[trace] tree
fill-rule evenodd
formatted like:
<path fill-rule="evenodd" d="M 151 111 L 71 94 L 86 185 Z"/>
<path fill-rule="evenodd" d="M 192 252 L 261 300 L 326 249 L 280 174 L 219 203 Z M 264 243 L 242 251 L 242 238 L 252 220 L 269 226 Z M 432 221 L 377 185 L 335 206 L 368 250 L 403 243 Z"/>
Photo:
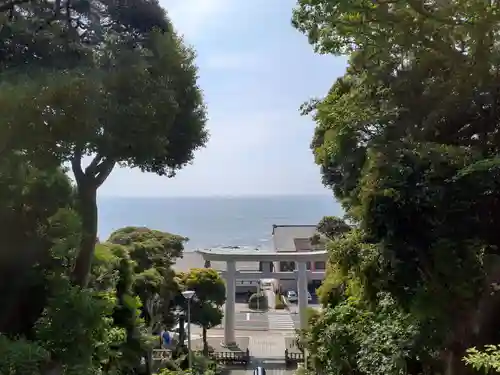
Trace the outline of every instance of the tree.
<path fill-rule="evenodd" d="M 119 277 L 116 284 L 116 295 L 117 303 L 113 312 L 113 322 L 115 326 L 123 329 L 126 334 L 126 339 L 121 349 L 122 357 L 118 366 L 120 373 L 127 374 L 135 374 L 135 370 L 140 366 L 141 359 L 144 355 L 144 352 L 148 352 L 143 345 L 143 340 L 139 318 L 139 312 L 140 302 L 139 298 L 133 294 L 133 284 L 134 280 L 133 265 L 129 255 L 125 248 L 115 247 L 120 252 L 117 254 L 119 257 L 118 271 Z"/>
<path fill-rule="evenodd" d="M 123 250 L 127 257 L 122 262 L 129 258 L 132 275 L 131 290 L 127 292 L 128 298 L 132 303 L 130 296 L 137 296 L 141 302 L 140 308 L 145 327 L 150 335 L 158 335 L 164 327 L 172 326 L 175 320 L 172 310 L 175 306 L 174 298 L 178 292 L 178 286 L 175 281 L 175 274 L 171 267 L 177 258 L 182 257 L 184 244 L 188 239 L 184 237 L 142 227 L 125 227 L 113 232 L 105 244 L 109 247 L 118 247 L 118 251 Z M 146 356 L 147 373 L 151 373 L 152 365 L 149 352 Z M 137 342 L 137 332 L 132 330 L 132 340 Z M 124 310 L 130 314 L 130 308 L 136 306 L 133 304 Z M 128 325 L 134 327 L 138 324 Z M 123 266 L 129 264 L 124 262 Z"/>
<path fill-rule="evenodd" d="M 133 260 L 136 262 L 135 271 L 139 273 L 151 268 L 162 270 L 169 269 L 175 262 L 178 258 L 182 257 L 184 249 L 184 245 L 188 240 L 188 238 L 164 232 L 143 227 L 131 227 L 120 228 L 111 234 L 107 241 L 108 243 L 121 245 L 126 247 L 129 251 Z"/>
<path fill-rule="evenodd" d="M 79 220 L 71 210 L 74 202 L 73 188 L 63 170 L 56 165 L 44 165 L 43 169 L 24 155 L 12 151 L 2 157 L 0 163 L 0 195 L 2 199 L 0 210 L 2 245 L 0 252 L 0 294 L 6 306 L 0 312 L 0 333 L 16 336 L 20 334 L 29 335 L 46 302 L 47 292 L 44 282 L 43 269 L 50 269 L 55 266 L 50 251 L 55 245 L 62 246 L 64 242 L 79 241 L 78 233 L 80 229 Z M 17 276 L 23 274 L 22 278 Z"/>
<path fill-rule="evenodd" d="M 194 54 L 173 31 L 169 21 L 159 7 L 138 0 L 136 5 L 122 8 L 106 3 L 104 16 L 87 19 L 88 32 L 74 42 L 92 56 L 90 60 L 69 70 L 55 70 L 52 66 L 29 77 L 17 74 L 13 76 L 13 68 L 3 73 L 0 117 L 4 124 L 14 131 L 11 139 L 25 139 L 18 137 L 30 131 L 31 137 L 16 147 L 65 162 L 70 161 L 77 185 L 79 207 L 83 228 L 82 241 L 75 266 L 74 279 L 79 285 L 86 285 L 96 240 L 97 224 L 96 193 L 117 164 L 128 166 L 170 177 L 193 159 L 193 151 L 205 145 L 207 139 L 205 110 L 200 89 L 197 85 L 197 72 L 194 63 Z M 90 155 L 93 159 L 87 167 L 82 167 L 82 158 Z M 109 20 L 104 29 L 100 26 L 107 16 Z M 95 35 L 97 40 L 86 40 L 89 34 Z"/>
<path fill-rule="evenodd" d="M 225 302 L 226 298 L 225 291 L 225 284 L 218 272 L 212 269 L 202 268 L 200 269 L 192 269 L 188 272 L 179 275 L 179 283 L 182 290 L 191 290 L 195 292 L 195 296 L 191 302 L 191 310 L 192 322 L 199 325 L 203 328 L 203 333 L 204 353 L 208 353 L 207 330 L 217 325 L 221 324 L 223 315 L 222 310 L 222 306 Z"/>
<path fill-rule="evenodd" d="M 337 217 L 333 216 L 324 216 L 318 224 L 317 227 L 318 232 L 322 234 L 331 239 L 338 235 L 344 234 L 348 232 L 352 229 L 345 221 Z"/>
<path fill-rule="evenodd" d="M 113 324 L 112 314 L 116 305 L 114 295 L 117 279 L 112 276 L 108 278 L 107 272 L 113 265 L 115 258 L 102 257 L 94 265 L 94 278 L 96 289 L 82 288 L 72 285 L 69 279 L 69 275 L 79 241 L 79 221 L 70 210 L 60 210 L 49 221 L 46 228 L 40 227 L 39 236 L 52 244 L 49 249 L 37 248 L 43 253 L 38 264 L 33 257 L 26 259 L 22 269 L 14 267 L 15 262 L 1 264 L 10 273 L 9 267 L 13 267 L 25 275 L 20 283 L 10 279 L 5 285 L 20 293 L 13 302 L 7 287 L 7 294 L 2 296 L 9 304 L 7 311 L 15 311 L 17 315 L 4 322 L 6 327 L 1 327 L 2 351 L 0 366 L 5 373 L 14 375 L 27 373 L 42 374 L 62 374 L 64 369 L 67 373 L 93 374 L 101 369 L 104 364 L 112 363 L 123 354 L 115 349 L 121 348 L 126 337 L 125 332 Z M 34 203 L 33 210 L 40 210 L 51 200 L 49 195 Z M 18 255 L 31 255 L 25 250 Z M 32 217 L 23 224 L 32 223 Z M 106 260 L 111 263 L 105 267 Z M 26 352 L 35 354 L 25 356 Z M 102 251 L 95 254 L 101 256 Z"/>
<path fill-rule="evenodd" d="M 361 2 L 299 1 L 294 14 L 294 25 L 308 35 L 310 41 L 321 53 L 350 54 L 348 73 L 336 81 L 325 98 L 311 103 L 304 111 L 313 113 L 317 125 L 311 146 L 322 171 L 324 184 L 331 187 L 358 229 L 329 245 L 332 273 L 339 280 L 329 283 L 333 289 L 345 284 L 344 297 L 355 295 L 363 299 L 366 311 L 374 311 L 379 293 L 389 293 L 400 308 L 411 313 L 428 335 L 440 354 L 440 363 L 449 373 L 460 374 L 468 372 L 461 360 L 467 346 L 493 342 L 491 314 L 500 311 L 499 301 L 491 295 L 491 282 L 499 282 L 498 239 L 493 234 L 499 222 L 497 201 L 499 197 L 498 153 L 500 144 L 498 136 L 498 40 L 494 29 L 498 19 L 498 5 L 466 0 L 449 5 L 441 2 L 425 4 L 409 0 L 398 2 L 371 1 Z M 344 300 L 332 298 L 333 308 Z"/>
<path fill-rule="evenodd" d="M 317 232 L 311 239 L 311 244 L 315 245 L 326 242 L 324 240 L 332 239 L 337 236 L 342 235 L 348 232 L 352 229 L 344 220 L 334 216 L 324 216 L 320 221 L 317 226 Z"/>
<path fill-rule="evenodd" d="M 147 326 L 155 332 L 161 328 L 157 326 L 153 327 L 154 322 L 160 323 L 164 326 L 169 326 L 173 320 L 171 310 L 174 306 L 172 301 L 178 289 L 174 279 L 175 275 L 172 266 L 178 257 L 182 257 L 185 242 L 189 239 L 184 237 L 142 227 L 126 227 L 113 232 L 108 239 L 107 243 L 123 246 L 134 263 L 134 280 L 133 287 L 135 295 L 139 296 L 142 302 L 142 315 Z M 154 316 L 160 310 L 161 317 Z"/>

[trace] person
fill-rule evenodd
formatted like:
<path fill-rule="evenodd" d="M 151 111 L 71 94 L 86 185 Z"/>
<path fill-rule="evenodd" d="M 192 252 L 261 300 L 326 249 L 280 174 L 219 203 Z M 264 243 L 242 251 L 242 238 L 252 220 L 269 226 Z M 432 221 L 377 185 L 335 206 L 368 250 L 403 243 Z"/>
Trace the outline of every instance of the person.
<path fill-rule="evenodd" d="M 162 331 L 160 337 L 161 337 L 162 347 L 167 347 L 170 345 L 171 341 L 170 333 L 167 331 Z"/>

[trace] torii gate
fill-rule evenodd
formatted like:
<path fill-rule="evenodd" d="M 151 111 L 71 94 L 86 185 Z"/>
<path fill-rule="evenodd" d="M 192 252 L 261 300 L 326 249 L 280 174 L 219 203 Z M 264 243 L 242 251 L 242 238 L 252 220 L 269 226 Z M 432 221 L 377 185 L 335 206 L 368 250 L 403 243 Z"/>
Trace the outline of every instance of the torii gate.
<path fill-rule="evenodd" d="M 234 249 L 222 249 L 198 250 L 197 252 L 202 255 L 205 261 L 221 261 L 226 262 L 226 271 L 220 272 L 226 281 L 226 299 L 225 310 L 224 345 L 230 345 L 235 343 L 235 294 L 236 288 L 235 283 L 236 279 L 277 279 L 289 277 L 294 274 L 297 280 L 298 302 L 301 329 L 307 328 L 307 313 L 308 299 L 307 276 L 310 271 L 307 271 L 307 262 L 320 261 L 325 261 L 327 257 L 326 251 L 297 252 L 296 251 L 284 252 L 274 252 L 255 250 L 246 250 Z M 236 262 L 250 262 L 248 261 L 262 262 L 260 261 L 269 262 L 292 261 L 298 265 L 297 271 L 289 272 L 278 272 L 236 271 Z"/>

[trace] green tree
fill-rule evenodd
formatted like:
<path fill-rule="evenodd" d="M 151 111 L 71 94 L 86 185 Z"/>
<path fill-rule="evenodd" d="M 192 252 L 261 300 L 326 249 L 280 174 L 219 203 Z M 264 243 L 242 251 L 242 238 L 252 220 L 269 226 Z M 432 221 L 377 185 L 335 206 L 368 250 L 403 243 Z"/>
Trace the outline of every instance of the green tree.
<path fill-rule="evenodd" d="M 115 290 L 117 302 L 116 306 L 113 312 L 113 322 L 115 326 L 123 329 L 126 333 L 126 340 L 123 344 L 122 351 L 123 355 L 118 365 L 120 373 L 127 374 L 134 374 L 136 369 L 140 367 L 140 363 L 145 351 L 142 341 L 142 335 L 140 331 L 139 310 L 140 305 L 139 298 L 133 294 L 133 286 L 134 278 L 132 262 L 125 248 L 115 247 L 119 254 L 118 273 L 119 277 L 117 281 Z"/>
<path fill-rule="evenodd" d="M 317 233 L 311 238 L 311 242 L 316 245 L 322 243 L 327 242 L 324 240 L 332 239 L 337 236 L 342 235 L 348 232 L 352 229 L 343 219 L 333 216 L 324 216 L 317 225 Z"/>
<path fill-rule="evenodd" d="M 4 154 L 0 161 L 0 194 L 2 201 L 0 212 L 2 244 L 0 251 L 0 294 L 6 306 L 0 311 L 0 333 L 16 336 L 21 334 L 30 336 L 33 325 L 46 303 L 47 291 L 44 281 L 43 269 L 52 268 L 54 264 L 50 251 L 53 246 L 64 246 L 69 242 L 79 240 L 78 234 L 80 230 L 79 219 L 71 210 L 74 202 L 73 188 L 63 170 L 56 165 L 45 165 L 41 167 L 22 154 L 11 152 Z M 18 277 L 22 273 L 22 278 Z"/>
<path fill-rule="evenodd" d="M 57 70 L 51 65 L 43 71 L 36 71 L 28 77 L 17 72 L 14 66 L 3 73 L 0 117 L 7 128 L 13 131 L 11 139 L 26 141 L 15 143 L 16 147 L 53 159 L 70 162 L 77 186 L 80 213 L 83 227 L 81 244 L 74 270 L 74 280 L 81 285 L 86 285 L 96 241 L 97 223 L 96 193 L 117 164 L 128 166 L 170 177 L 192 160 L 194 151 L 206 143 L 205 111 L 200 90 L 197 85 L 197 72 L 194 62 L 194 54 L 173 31 L 169 21 L 155 2 L 139 2 L 122 8 L 104 2 L 104 15 L 86 18 L 87 33 L 81 33 L 67 25 L 68 31 L 80 37 L 73 43 L 84 48 L 91 58 L 71 69 Z M 82 159 L 89 155 L 92 160 L 86 167 L 82 167 Z M 85 39 L 92 34 L 97 40 Z M 30 137 L 21 137 L 29 131 Z M 104 18 L 107 26 L 102 28 Z"/>
<path fill-rule="evenodd" d="M 499 300 L 492 296 L 491 282 L 498 279 L 498 239 L 491 235 L 499 224 L 498 207 L 499 190 L 498 159 L 498 77 L 495 66 L 499 56 L 497 29 L 499 5 L 471 0 L 458 1 L 451 6 L 439 2 L 426 4 L 412 1 L 389 2 L 299 1 L 294 13 L 294 25 L 307 35 L 317 51 L 322 53 L 349 54 L 348 72 L 336 81 L 325 98 L 311 103 L 303 109 L 312 112 L 317 124 L 311 147 L 322 170 L 324 184 L 331 187 L 359 230 L 330 245 L 331 275 L 339 280 L 330 283 L 332 289 L 344 283 L 347 295 L 361 296 L 369 311 L 376 309 L 377 296 L 381 291 L 390 293 L 400 308 L 410 312 L 429 335 L 429 339 L 437 341 L 443 365 L 449 373 L 461 374 L 467 371 L 461 360 L 466 348 L 476 343 L 498 342 L 490 328 L 496 324 L 490 318 L 500 310 Z"/>
<path fill-rule="evenodd" d="M 386 295 L 380 295 L 375 308 L 367 308 L 362 300 L 351 297 L 333 307 L 316 315 L 311 323 L 311 329 L 306 332 L 304 342 L 315 369 L 330 374 L 346 375 L 365 374 L 374 374 L 387 375 L 428 373 L 421 366 L 418 359 L 429 357 L 428 350 L 421 339 L 422 332 L 418 323 L 411 314 L 404 313 L 391 298 Z"/>
<path fill-rule="evenodd" d="M 322 234 L 331 239 L 338 235 L 344 234 L 350 231 L 351 228 L 344 220 L 334 216 L 324 216 L 320 221 L 317 226 L 318 232 Z"/>
<path fill-rule="evenodd" d="M 183 256 L 184 244 L 189 240 L 185 237 L 143 227 L 126 227 L 117 230 L 111 234 L 107 241 L 109 243 L 125 246 L 128 250 L 136 264 L 135 271 L 139 273 L 151 268 L 162 270 L 168 269 L 175 263 L 176 259 Z"/>
<path fill-rule="evenodd" d="M 171 310 L 174 306 L 172 301 L 178 288 L 174 279 L 175 275 L 172 266 L 178 258 L 182 256 L 185 242 L 189 240 L 184 237 L 142 227 L 126 227 L 113 232 L 108 239 L 107 243 L 124 246 L 133 262 L 134 281 L 133 286 L 135 295 L 139 296 L 142 302 L 142 315 L 146 324 L 154 333 L 158 333 L 162 326 L 168 326 L 172 324 L 173 318 Z"/>
<path fill-rule="evenodd" d="M 158 335 L 162 328 L 172 326 L 175 319 L 172 310 L 175 306 L 173 299 L 178 291 L 178 287 L 174 279 L 175 275 L 172 266 L 177 258 L 182 256 L 185 242 L 189 239 L 184 237 L 142 227 L 126 227 L 113 232 L 105 245 L 112 248 L 123 249 L 130 262 L 130 270 L 132 279 L 131 290 L 127 292 L 124 301 L 125 312 L 127 312 L 130 319 L 134 320 L 131 312 L 137 306 L 133 297 L 137 296 L 141 300 L 140 308 L 145 327 L 149 335 Z M 147 373 L 151 373 L 152 367 L 151 354 L 145 344 L 144 339 L 137 338 L 137 324 L 131 321 L 130 328 L 135 327 L 131 334 L 131 340 L 140 346 L 136 345 L 135 352 L 142 348 L 146 353 L 146 359 Z"/>
<path fill-rule="evenodd" d="M 226 301 L 225 285 L 224 281 L 216 271 L 212 269 L 202 268 L 200 269 L 192 269 L 188 272 L 179 275 L 179 279 L 181 290 L 191 290 L 195 292 L 195 296 L 191 302 L 191 310 L 192 322 L 201 326 L 203 330 L 204 353 L 208 353 L 207 330 L 217 325 L 221 324 L 223 315 L 222 310 L 222 306 Z"/>
<path fill-rule="evenodd" d="M 69 279 L 54 274 L 51 283 L 53 293 L 36 325 L 35 343 L 40 343 L 42 347 L 50 353 L 50 360 L 45 366 L 46 373 L 91 375 L 102 369 L 103 364 L 119 357 L 122 353 L 117 353 L 115 348 L 120 346 L 126 339 L 126 334 L 124 330 L 114 326 L 112 315 L 116 302 L 112 295 L 96 293 L 90 290 L 71 285 Z"/>

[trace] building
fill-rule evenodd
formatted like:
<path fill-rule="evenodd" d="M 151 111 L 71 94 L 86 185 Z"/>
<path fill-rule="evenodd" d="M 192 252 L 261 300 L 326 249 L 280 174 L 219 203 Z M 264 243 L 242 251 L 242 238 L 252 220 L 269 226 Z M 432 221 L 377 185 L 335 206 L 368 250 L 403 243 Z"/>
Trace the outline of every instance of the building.
<path fill-rule="evenodd" d="M 316 233 L 316 225 L 273 225 L 272 236 L 274 250 L 277 252 L 307 252 L 324 250 L 324 244 L 313 245 L 310 240 Z M 307 270 L 311 271 L 308 277 L 308 282 L 309 288 L 313 290 L 319 287 L 325 276 L 326 264 L 327 259 L 325 255 L 325 259 L 321 261 L 307 262 Z M 280 272 L 285 272 L 294 271 L 298 268 L 295 262 L 280 262 L 274 265 L 275 269 Z M 286 290 L 295 288 L 296 278 L 291 278 L 283 279 L 280 280 L 281 287 Z"/>
<path fill-rule="evenodd" d="M 285 252 L 304 252 L 324 250 L 324 246 L 311 244 L 311 238 L 316 232 L 316 225 L 273 225 L 272 232 L 272 237 L 273 249 L 266 250 L 266 252 L 272 251 L 280 253 Z M 293 272 L 297 270 L 297 266 L 294 261 L 262 262 L 238 262 L 238 271 L 249 272 L 290 272 L 289 276 L 287 275 L 281 275 L 278 280 L 282 290 L 296 290 L 297 286 L 296 276 Z M 174 270 L 178 272 L 185 272 L 192 268 L 201 268 L 208 267 L 213 268 L 220 272 L 226 271 L 226 262 L 205 262 L 200 254 L 196 252 L 185 252 L 183 258 L 178 260 L 174 266 Z M 307 280 L 310 290 L 316 289 L 321 283 L 325 276 L 326 260 L 326 254 L 325 259 L 320 261 L 307 262 L 308 280 Z M 242 293 L 255 292 L 259 283 L 259 279 L 251 280 L 247 279 L 243 280 L 236 279 L 236 293 Z M 234 250 L 254 251 L 257 253 L 263 250 L 242 247 Z"/>

